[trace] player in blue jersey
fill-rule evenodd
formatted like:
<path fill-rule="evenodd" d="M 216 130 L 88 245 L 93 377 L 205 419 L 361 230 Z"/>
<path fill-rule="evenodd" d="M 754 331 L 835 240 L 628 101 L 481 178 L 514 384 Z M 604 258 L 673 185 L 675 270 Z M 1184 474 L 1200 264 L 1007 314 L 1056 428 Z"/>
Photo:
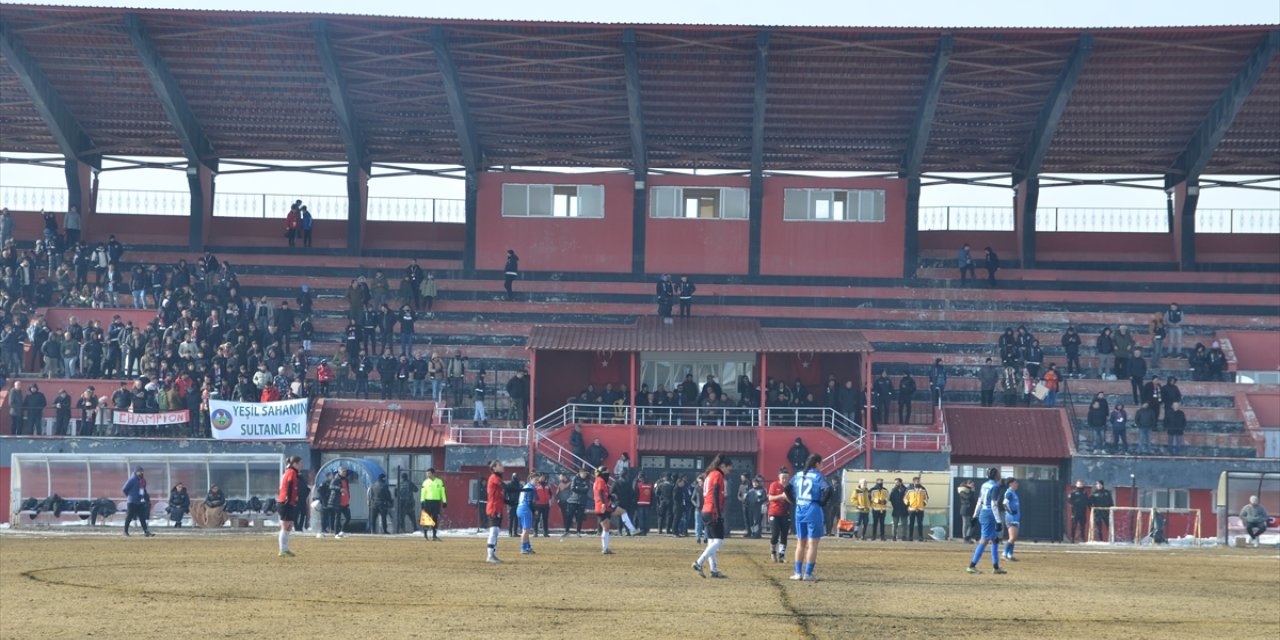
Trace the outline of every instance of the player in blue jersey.
<path fill-rule="evenodd" d="M 1017 478 L 1009 478 L 1006 482 L 1006 488 L 1002 500 L 1004 507 L 1004 527 L 1007 534 L 1007 541 L 1003 556 L 1006 560 L 1015 561 L 1014 550 L 1020 527 L 1020 517 L 1021 513 L 1019 497 L 1017 493 L 1018 483 Z"/>
<path fill-rule="evenodd" d="M 534 521 L 532 508 L 536 494 L 538 483 L 542 482 L 545 476 L 539 472 L 532 473 L 522 488 L 518 500 L 516 515 L 519 521 L 519 526 L 522 531 L 521 538 L 521 553 L 525 555 L 534 554 L 530 541 L 534 526 Z"/>
<path fill-rule="evenodd" d="M 977 566 L 989 543 L 991 546 L 991 555 L 993 563 L 993 572 L 997 574 L 1008 573 L 999 566 L 999 547 L 1001 518 L 998 491 L 1000 487 L 1000 469 L 993 467 L 987 471 L 987 480 L 982 487 L 976 503 L 974 513 L 980 524 L 979 542 L 966 572 L 973 574 L 981 573 Z"/>
<path fill-rule="evenodd" d="M 825 531 L 824 507 L 831 493 L 831 485 L 823 474 L 816 469 L 822 460 L 822 456 L 812 453 L 807 459 L 804 466 L 791 481 L 795 496 L 795 528 L 797 541 L 795 560 L 795 572 L 791 580 L 817 581 L 813 573 L 817 556 L 818 544 Z"/>

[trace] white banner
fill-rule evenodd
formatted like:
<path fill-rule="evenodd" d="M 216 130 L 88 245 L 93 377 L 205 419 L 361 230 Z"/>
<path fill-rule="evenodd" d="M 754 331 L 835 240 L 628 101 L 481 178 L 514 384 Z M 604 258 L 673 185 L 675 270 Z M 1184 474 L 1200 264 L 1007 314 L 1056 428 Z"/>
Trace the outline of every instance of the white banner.
<path fill-rule="evenodd" d="M 210 400 L 210 421 L 214 438 L 222 440 L 306 440 L 308 399 L 293 400 L 263 403 L 247 403 Z"/>
<path fill-rule="evenodd" d="M 114 424 L 126 426 L 156 426 L 189 423 L 189 414 L 188 410 L 155 413 L 135 413 L 124 411 L 117 411 L 113 413 Z"/>

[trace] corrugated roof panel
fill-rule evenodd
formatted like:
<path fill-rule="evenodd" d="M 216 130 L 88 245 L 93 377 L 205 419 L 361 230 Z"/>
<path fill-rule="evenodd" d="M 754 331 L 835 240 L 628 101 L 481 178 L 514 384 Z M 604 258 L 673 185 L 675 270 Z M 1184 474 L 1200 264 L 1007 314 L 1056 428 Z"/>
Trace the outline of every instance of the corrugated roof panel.
<path fill-rule="evenodd" d="M 425 408 L 403 409 L 378 408 L 370 406 L 347 406 L 341 401 L 326 403 L 321 409 L 312 448 L 322 451 L 418 451 L 443 447 L 447 436 L 443 428 L 433 426 L 432 411 Z"/>
<path fill-rule="evenodd" d="M 966 407 L 951 407 L 944 409 L 946 422 L 952 448 L 952 462 L 1012 462 L 1037 460 L 1057 461 L 1072 457 L 1071 432 L 1059 409 L 1021 409 Z"/>
<path fill-rule="evenodd" d="M 640 427 L 638 436 L 639 440 L 639 450 L 643 452 L 661 453 L 676 452 L 682 453 L 729 454 L 754 454 L 757 450 L 757 443 L 754 430 L 722 427 L 698 427 L 694 428 L 674 427 Z"/>
<path fill-rule="evenodd" d="M 859 331 L 845 330 L 761 328 L 756 320 L 739 318 L 701 317 L 676 319 L 670 326 L 657 317 L 645 316 L 630 326 L 575 325 L 538 325 L 531 329 L 527 347 L 536 350 L 622 352 L 722 352 L 773 353 L 868 353 L 874 349 Z"/>

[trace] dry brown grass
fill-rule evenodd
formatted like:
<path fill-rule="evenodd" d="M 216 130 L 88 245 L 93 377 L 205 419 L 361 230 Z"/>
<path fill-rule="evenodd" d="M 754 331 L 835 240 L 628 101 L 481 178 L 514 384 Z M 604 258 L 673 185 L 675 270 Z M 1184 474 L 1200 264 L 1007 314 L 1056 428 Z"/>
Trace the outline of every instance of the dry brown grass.
<path fill-rule="evenodd" d="M 297 558 L 276 558 L 274 534 L 178 534 L 161 529 L 157 538 L 55 534 L 36 536 L 8 533 L 0 541 L 0 638 L 269 637 L 286 628 L 304 636 L 383 638 L 660 638 L 1063 637 L 1259 637 L 1280 623 L 1280 558 L 1273 549 L 1119 549 L 1058 545 L 1025 545 L 1005 576 L 964 573 L 971 547 L 958 543 L 858 543 L 826 540 L 818 567 L 821 583 L 790 582 L 791 565 L 769 563 L 765 541 L 729 539 L 721 556 L 729 580 L 702 580 L 688 568 L 699 549 L 689 538 L 615 538 L 616 555 L 602 558 L 595 538 L 537 539 L 535 556 L 520 556 L 517 541 L 503 536 L 499 546 L 506 565 L 485 565 L 483 538 L 457 537 L 433 544 L 416 537 L 293 538 Z"/>

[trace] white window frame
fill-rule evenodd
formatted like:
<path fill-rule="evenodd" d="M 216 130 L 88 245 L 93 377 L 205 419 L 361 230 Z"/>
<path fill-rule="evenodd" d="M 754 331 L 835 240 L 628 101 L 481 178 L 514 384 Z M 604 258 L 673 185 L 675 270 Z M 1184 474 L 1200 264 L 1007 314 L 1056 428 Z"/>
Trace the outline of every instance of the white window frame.
<path fill-rule="evenodd" d="M 604 185 L 571 184 L 573 185 L 504 183 L 502 187 L 501 213 L 503 217 L 550 218 L 566 219 L 600 219 L 604 217 Z"/>
<path fill-rule="evenodd" d="M 789 222 L 844 222 L 881 223 L 885 222 L 886 191 L 882 189 L 830 189 L 808 188 L 788 188 L 784 190 L 783 220 Z M 857 202 L 856 208 L 850 205 Z"/>
<path fill-rule="evenodd" d="M 749 216 L 749 190 L 741 187 L 687 186 L 655 186 L 650 188 L 649 218 L 656 219 L 713 220 L 747 220 Z M 703 217 L 696 215 L 689 215 L 688 206 L 692 199 L 685 195 L 685 191 L 719 191 L 715 215 L 711 217 Z"/>
<path fill-rule="evenodd" d="M 1145 509 L 1154 508 L 1161 509 L 1180 508 L 1190 508 L 1189 489 L 1142 488 L 1138 489 L 1138 506 Z"/>

